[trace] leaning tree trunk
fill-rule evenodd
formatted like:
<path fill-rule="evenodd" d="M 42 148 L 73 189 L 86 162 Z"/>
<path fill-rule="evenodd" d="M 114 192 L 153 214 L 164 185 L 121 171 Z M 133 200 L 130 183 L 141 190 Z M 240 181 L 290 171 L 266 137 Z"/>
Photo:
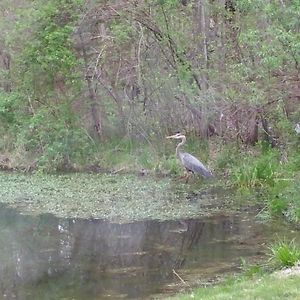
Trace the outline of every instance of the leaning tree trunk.
<path fill-rule="evenodd" d="M 87 53 L 82 35 L 83 34 L 79 33 L 79 38 L 80 36 L 82 55 L 83 57 L 86 74 L 85 75 L 85 79 L 87 83 L 89 98 L 89 102 L 90 106 L 93 125 L 93 128 L 98 138 L 101 139 L 103 135 L 101 119 L 100 120 L 99 114 L 97 108 L 98 105 L 97 100 L 97 96 L 95 90 L 93 86 L 93 76 L 89 74 L 88 58 Z"/>

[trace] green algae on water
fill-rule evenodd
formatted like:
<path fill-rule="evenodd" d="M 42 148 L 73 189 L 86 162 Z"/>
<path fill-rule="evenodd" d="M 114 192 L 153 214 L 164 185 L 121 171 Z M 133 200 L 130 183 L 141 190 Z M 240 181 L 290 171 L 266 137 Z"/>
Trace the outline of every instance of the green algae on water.
<path fill-rule="evenodd" d="M 170 178 L 156 179 L 152 177 L 139 177 L 132 175 L 88 174 L 78 173 L 74 174 L 52 175 L 5 173 L 0 173 L 0 201 L 18 209 L 21 213 L 32 214 L 51 213 L 60 217 L 94 218 L 105 219 L 121 222 L 149 219 L 176 219 L 186 217 L 191 218 L 210 214 L 212 205 L 218 207 L 219 197 L 215 194 L 203 192 L 205 186 L 201 183 L 194 185 L 190 191 L 191 187 L 178 182 Z"/>

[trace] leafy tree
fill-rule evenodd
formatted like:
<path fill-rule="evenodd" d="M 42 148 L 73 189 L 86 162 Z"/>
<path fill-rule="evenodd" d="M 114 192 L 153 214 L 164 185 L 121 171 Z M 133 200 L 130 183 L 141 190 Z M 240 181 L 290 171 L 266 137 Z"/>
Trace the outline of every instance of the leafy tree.
<path fill-rule="evenodd" d="M 72 35 L 82 5 L 82 1 L 55 0 L 57 1 L 38 1 L 34 7 L 35 11 L 30 22 L 31 30 L 30 35 L 24 45 L 15 66 L 18 70 L 16 88 L 19 97 L 14 99 L 14 105 L 19 107 L 14 116 L 19 124 L 16 134 L 16 145 L 22 145 L 23 155 L 35 153 L 36 163 L 40 165 L 47 165 L 51 169 L 67 167 L 80 156 L 82 160 L 83 150 L 88 148 L 83 145 L 89 145 L 89 140 L 80 125 L 73 104 L 80 87 L 80 82 L 78 74 L 79 63 L 73 48 Z M 21 34 L 27 29 L 28 23 L 19 25 Z"/>

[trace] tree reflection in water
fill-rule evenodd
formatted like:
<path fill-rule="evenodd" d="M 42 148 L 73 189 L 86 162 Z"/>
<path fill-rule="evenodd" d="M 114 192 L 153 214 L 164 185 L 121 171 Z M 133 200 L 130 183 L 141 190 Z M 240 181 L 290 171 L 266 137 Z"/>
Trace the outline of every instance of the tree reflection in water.
<path fill-rule="evenodd" d="M 254 255 L 258 247 L 237 247 L 242 241 L 249 241 L 254 236 L 260 235 L 263 230 L 261 226 L 256 226 L 252 219 L 243 220 L 238 216 L 226 217 L 222 216 L 197 220 L 163 221 L 148 221 L 125 224 L 118 224 L 100 220 L 66 219 L 60 219 L 50 215 L 43 215 L 34 217 L 21 215 L 13 210 L 2 207 L 0 211 L 0 236 L 1 242 L 0 275 L 1 297 L 23 299 L 58 299 L 62 298 L 91 299 L 108 296 L 112 298 L 123 297 L 140 299 L 162 291 L 165 284 L 178 280 L 174 275 L 173 270 L 201 270 L 205 273 L 207 267 L 225 263 L 228 265 L 237 264 L 240 256 Z"/>

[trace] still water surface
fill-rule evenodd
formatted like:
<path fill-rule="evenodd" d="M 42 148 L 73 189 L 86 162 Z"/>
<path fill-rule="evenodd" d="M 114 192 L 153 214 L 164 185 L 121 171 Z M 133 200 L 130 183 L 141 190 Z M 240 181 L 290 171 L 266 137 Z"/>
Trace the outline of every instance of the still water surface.
<path fill-rule="evenodd" d="M 228 216 L 218 216 L 194 220 L 163 221 L 148 221 L 120 224 L 94 219 L 60 219 L 49 214 L 37 216 L 20 215 L 17 211 L 0 206 L 0 298 L 7 299 L 126 299 L 153 299 L 164 293 L 173 293 L 178 287 L 203 282 L 229 271 L 237 270 L 241 262 L 241 257 L 251 260 L 260 258 L 265 250 L 267 242 L 274 237 L 275 228 L 255 222 L 255 214 L 246 212 L 238 215 Z"/>

